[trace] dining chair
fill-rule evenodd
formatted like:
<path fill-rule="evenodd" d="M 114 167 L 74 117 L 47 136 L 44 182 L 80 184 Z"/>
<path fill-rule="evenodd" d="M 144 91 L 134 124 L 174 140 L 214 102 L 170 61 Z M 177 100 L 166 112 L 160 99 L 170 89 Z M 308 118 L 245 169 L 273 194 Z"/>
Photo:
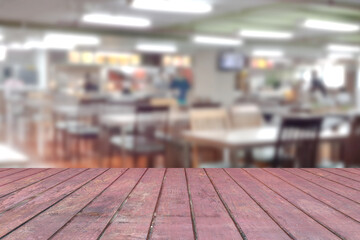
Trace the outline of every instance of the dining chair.
<path fill-rule="evenodd" d="M 94 99 L 84 99 L 79 102 L 76 112 L 71 116 L 69 116 L 69 121 L 66 122 L 65 129 L 65 144 L 67 153 L 71 153 L 70 157 L 75 157 L 80 161 L 82 152 L 81 149 L 81 145 L 86 143 L 90 143 L 94 144 L 98 139 L 100 131 L 99 122 L 99 117 L 102 113 L 104 109 L 104 99 L 98 98 Z"/>
<path fill-rule="evenodd" d="M 207 131 L 226 130 L 230 129 L 231 124 L 230 123 L 227 111 L 221 108 L 203 108 L 199 109 L 192 109 L 190 112 L 190 129 L 196 131 Z M 210 147 L 201 147 L 194 144 L 192 146 L 192 163 L 193 167 L 199 167 L 203 159 L 208 159 L 206 160 L 214 162 L 217 160 L 222 158 L 222 153 L 221 149 Z"/>
<path fill-rule="evenodd" d="M 112 137 L 110 141 L 113 151 L 120 150 L 126 155 L 131 155 L 134 161 L 135 167 L 138 166 L 139 157 L 148 157 L 148 166 L 153 168 L 155 157 L 158 156 L 165 156 L 165 140 L 162 134 L 167 132 L 169 113 L 169 108 L 165 106 L 138 105 L 136 108 L 135 116 L 136 115 L 135 123 L 133 132 Z"/>
<path fill-rule="evenodd" d="M 348 138 L 345 142 L 343 155 L 344 155 L 345 168 L 346 167 L 359 167 L 360 165 L 360 116 L 358 115 L 351 120 L 350 130 L 350 134 Z"/>
<path fill-rule="evenodd" d="M 278 135 L 278 141 L 277 139 L 275 154 L 272 163 L 272 167 L 291 167 L 312 168 L 316 166 L 316 162 L 318 151 L 319 136 L 320 134 L 323 118 L 313 117 L 289 117 L 283 119 L 281 125 Z"/>
<path fill-rule="evenodd" d="M 230 111 L 230 117 L 231 127 L 235 129 L 248 128 L 253 127 L 257 127 L 261 126 L 264 122 L 260 108 L 256 105 L 250 104 L 244 104 L 242 105 L 237 105 L 231 108 Z"/>

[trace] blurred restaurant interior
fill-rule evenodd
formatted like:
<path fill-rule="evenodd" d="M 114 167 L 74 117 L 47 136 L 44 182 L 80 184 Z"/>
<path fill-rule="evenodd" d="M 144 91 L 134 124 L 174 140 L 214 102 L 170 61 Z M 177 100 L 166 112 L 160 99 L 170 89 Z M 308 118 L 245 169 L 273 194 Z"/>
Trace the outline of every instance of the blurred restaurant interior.
<path fill-rule="evenodd" d="M 2 0 L 0 4 L 0 167 L 201 167 L 358 167 L 360 161 L 360 0 L 305 0 L 301 1 L 269 0 L 242 1 L 238 0 L 42 0 Z"/>

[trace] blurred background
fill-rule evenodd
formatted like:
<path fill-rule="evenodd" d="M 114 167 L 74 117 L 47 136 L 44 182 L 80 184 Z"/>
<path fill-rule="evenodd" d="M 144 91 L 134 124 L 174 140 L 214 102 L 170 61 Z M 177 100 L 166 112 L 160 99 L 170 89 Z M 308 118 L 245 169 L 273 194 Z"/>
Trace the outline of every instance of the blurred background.
<path fill-rule="evenodd" d="M 271 0 L 240 1 L 226 0 L 32 0 L 1 0 L 0 5 L 0 167 L 342 167 L 357 166 L 360 162 L 360 120 L 358 116 L 360 112 L 360 2 L 356 0 L 315 0 L 311 1 Z"/>

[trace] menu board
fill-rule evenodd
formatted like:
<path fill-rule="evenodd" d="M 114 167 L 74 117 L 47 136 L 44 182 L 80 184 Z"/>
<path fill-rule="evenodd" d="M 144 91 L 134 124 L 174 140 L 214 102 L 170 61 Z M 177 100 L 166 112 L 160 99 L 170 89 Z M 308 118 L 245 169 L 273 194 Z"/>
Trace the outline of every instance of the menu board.
<path fill-rule="evenodd" d="M 91 52 L 85 52 L 73 51 L 68 53 L 68 62 L 74 64 L 92 64 L 107 65 L 130 66 L 139 66 L 141 63 L 141 58 L 139 55 L 130 53 L 115 53 L 99 52 L 95 53 Z"/>

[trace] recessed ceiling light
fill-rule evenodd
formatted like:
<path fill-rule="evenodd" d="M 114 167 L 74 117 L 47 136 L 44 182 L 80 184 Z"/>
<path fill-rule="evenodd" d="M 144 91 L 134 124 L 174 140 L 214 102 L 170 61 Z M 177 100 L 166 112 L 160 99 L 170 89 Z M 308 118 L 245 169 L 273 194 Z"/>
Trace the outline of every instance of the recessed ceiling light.
<path fill-rule="evenodd" d="M 343 45 L 335 44 L 331 44 L 327 46 L 327 49 L 331 51 L 342 52 L 358 52 L 360 51 L 360 47 L 351 45 Z"/>
<path fill-rule="evenodd" d="M 143 18 L 125 16 L 115 15 L 111 15 L 98 13 L 95 13 L 91 14 L 87 14 L 83 16 L 82 21 L 86 23 L 114 26 L 123 27 L 145 28 L 151 26 L 151 21 L 147 19 Z"/>
<path fill-rule="evenodd" d="M 183 13 L 198 14 L 207 13 L 212 11 L 212 7 L 209 3 L 197 1 L 183 0 L 134 0 L 132 3 L 132 8 L 144 10 L 156 11 L 169 12 Z"/>
<path fill-rule="evenodd" d="M 147 52 L 166 53 L 173 53 L 177 51 L 177 47 L 175 45 L 165 44 L 138 44 L 136 47 L 136 48 L 138 51 Z"/>
<path fill-rule="evenodd" d="M 314 29 L 324 30 L 331 31 L 348 32 L 352 32 L 359 31 L 360 27 L 358 25 L 352 24 L 343 23 L 327 21 L 317 20 L 309 19 L 304 22 L 304 27 Z"/>
<path fill-rule="evenodd" d="M 247 38 L 254 38 L 273 39 L 291 39 L 293 36 L 293 34 L 289 32 L 275 31 L 268 31 L 250 30 L 241 30 L 239 34 L 240 34 L 240 36 Z"/>
<path fill-rule="evenodd" d="M 74 44 L 66 43 L 65 42 L 61 44 L 58 42 L 47 42 L 39 40 L 29 40 L 25 42 L 23 48 L 27 50 L 39 49 L 50 50 L 71 50 L 75 48 L 75 46 Z"/>
<path fill-rule="evenodd" d="M 252 52 L 252 56 L 261 57 L 280 57 L 284 55 L 284 52 L 280 50 L 273 50 L 261 49 L 257 49 L 259 50 L 255 50 Z"/>
<path fill-rule="evenodd" d="M 211 45 L 217 45 L 232 46 L 241 45 L 242 43 L 242 41 L 238 39 L 230 38 L 217 37 L 209 36 L 202 36 L 198 35 L 200 36 L 194 36 L 193 41 L 196 43 Z"/>

